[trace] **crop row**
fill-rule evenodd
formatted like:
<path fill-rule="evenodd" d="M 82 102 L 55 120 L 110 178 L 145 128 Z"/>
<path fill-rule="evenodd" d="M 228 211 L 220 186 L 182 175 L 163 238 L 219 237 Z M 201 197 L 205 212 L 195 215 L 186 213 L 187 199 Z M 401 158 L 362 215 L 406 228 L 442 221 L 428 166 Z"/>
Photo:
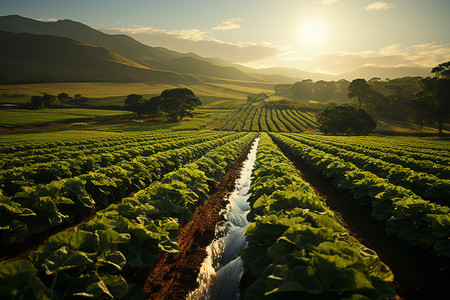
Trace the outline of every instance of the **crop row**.
<path fill-rule="evenodd" d="M 54 140 L 42 142 L 19 142 L 11 144 L 4 144 L 0 145 L 0 155 L 7 154 L 13 155 L 17 153 L 24 155 L 41 154 L 50 153 L 56 150 L 66 147 L 77 147 L 80 149 L 94 148 L 99 146 L 106 145 L 111 146 L 115 144 L 120 144 L 130 142 L 134 142 L 138 143 L 167 136 L 167 134 L 173 134 L 170 132 L 159 131 L 157 132 L 152 132 L 115 136 L 105 137 L 103 134 L 101 137 L 85 138 L 61 140 Z M 66 135 L 70 136 L 70 132 Z"/>
<path fill-rule="evenodd" d="M 375 148 L 400 155 L 402 155 L 405 151 L 408 155 L 417 154 L 420 160 L 423 154 L 424 155 L 429 157 L 427 159 L 431 160 L 435 157 L 446 159 L 450 158 L 450 151 L 448 146 L 448 142 L 444 142 L 438 139 L 395 136 L 396 137 L 383 136 L 378 136 L 375 141 L 375 137 L 359 136 L 355 136 L 350 139 L 344 136 L 332 138 L 337 141 L 369 148 Z"/>
<path fill-rule="evenodd" d="M 388 162 L 393 160 L 398 161 L 395 157 L 391 158 L 392 155 L 387 154 L 385 155 L 381 152 L 371 151 L 359 153 L 354 150 L 353 151 L 345 150 L 348 147 L 342 146 L 337 147 L 324 141 L 315 140 L 305 136 L 290 135 L 289 137 L 295 140 L 312 147 L 334 155 L 346 161 L 351 162 L 361 169 L 367 171 L 371 172 L 382 178 L 386 178 L 391 183 L 411 190 L 422 198 L 446 205 L 450 204 L 450 179 L 440 179 L 434 175 L 423 172 L 417 172 L 400 164 Z M 447 178 L 446 170 L 442 170 L 437 174 Z"/>
<path fill-rule="evenodd" d="M 97 155 L 103 155 L 111 153 L 120 152 L 127 150 L 131 153 L 135 152 L 134 148 L 141 148 L 147 145 L 149 151 L 152 151 L 152 146 L 172 141 L 174 139 L 180 139 L 188 137 L 193 134 L 188 132 L 189 133 L 167 133 L 164 135 L 153 136 L 145 138 L 134 138 L 136 139 L 125 138 L 121 140 L 106 141 L 102 140 L 94 140 L 87 143 L 80 144 L 73 146 L 62 146 L 51 149 L 41 149 L 21 151 L 15 153 L 5 154 L 4 153 L 0 165 L 1 169 L 31 165 L 38 163 L 60 161 L 65 159 L 76 158 L 80 156 Z"/>
<path fill-rule="evenodd" d="M 256 135 L 248 134 L 211 151 L 195 162 L 165 175 L 160 181 L 152 183 L 149 187 L 137 193 L 131 198 L 124 198 L 120 204 L 113 204 L 103 211 L 98 212 L 96 217 L 71 231 L 62 232 L 50 237 L 47 244 L 30 253 L 29 259 L 0 264 L 0 295 L 23 299 L 56 299 L 78 297 L 98 298 L 104 296 L 115 298 L 126 296 L 130 298 L 140 298 L 141 290 L 139 285 L 132 282 L 138 268 L 153 266 L 158 261 L 160 250 L 174 255 L 179 252 L 176 237 L 180 223 L 189 220 L 196 205 L 208 200 L 208 183 L 223 177 L 227 169 L 242 152 L 244 146 L 249 144 Z"/>
<path fill-rule="evenodd" d="M 56 226 L 64 222 L 70 224 L 76 217 L 93 213 L 96 209 L 107 206 L 111 203 L 118 201 L 133 191 L 140 189 L 169 172 L 200 157 L 212 149 L 222 145 L 242 135 L 243 134 L 231 134 L 221 138 L 199 143 L 188 144 L 183 148 L 164 151 L 151 156 L 135 159 L 112 166 L 101 168 L 83 175 L 63 179 L 46 184 L 41 184 L 31 187 L 22 187 L 22 191 L 10 197 L 0 194 L 0 211 L 2 215 L 0 222 L 0 229 L 1 239 L 4 244 L 10 243 L 26 235 L 29 230 L 28 225 L 37 228 L 44 228 Z M 174 140 L 173 144 L 178 145 Z"/>
<path fill-rule="evenodd" d="M 367 139 L 363 140 L 355 141 L 351 139 L 342 140 L 335 137 L 331 137 L 309 136 L 308 138 L 320 141 L 349 150 L 370 155 L 384 160 L 390 162 L 399 164 L 417 171 L 425 172 L 433 174 L 444 179 L 450 179 L 450 166 L 449 168 L 450 159 L 437 155 L 433 150 L 429 150 L 427 154 L 417 153 L 415 148 L 405 148 L 401 150 L 396 150 L 386 145 L 379 145 L 378 140 L 373 140 L 371 141 Z"/>
<path fill-rule="evenodd" d="M 351 194 L 357 202 L 370 208 L 374 218 L 385 221 L 386 232 L 390 235 L 394 235 L 412 245 L 419 245 L 429 250 L 433 250 L 445 256 L 450 256 L 450 207 L 442 206 L 423 199 L 408 189 L 390 183 L 385 179 L 381 178 L 370 172 L 362 170 L 352 163 L 344 160 L 332 154 L 316 149 L 301 142 L 279 134 L 273 134 L 273 139 L 294 157 L 303 161 L 323 175 L 333 180 L 333 184 L 339 188 Z"/>
<path fill-rule="evenodd" d="M 246 289 L 243 299 L 380 299 L 394 297 L 395 293 L 385 282 L 393 280 L 393 275 L 389 268 L 381 262 L 376 253 L 364 246 L 351 236 L 341 223 L 338 216 L 325 205 L 323 199 L 316 195 L 312 189 L 299 175 L 298 171 L 273 143 L 267 134 L 261 134 L 251 187 L 252 194 L 250 200 L 252 207 L 249 218 L 253 220 L 245 232 L 248 244 L 242 255 L 245 269 L 253 274 L 256 278 L 255 282 Z"/>
<path fill-rule="evenodd" d="M 275 107 L 270 108 L 260 105 L 250 104 L 242 108 L 237 110 L 222 121 L 215 129 L 218 130 L 251 131 L 261 132 L 300 132 L 304 131 L 309 127 L 316 128 L 318 125 L 313 116 L 310 114 L 293 110 L 279 109 Z"/>
<path fill-rule="evenodd" d="M 4 193 L 11 196 L 20 191 L 20 186 L 26 186 L 31 187 L 37 184 L 45 184 L 55 180 L 77 176 L 115 165 L 127 164 L 131 160 L 139 162 L 149 156 L 160 152 L 206 141 L 224 136 L 224 132 L 219 134 L 210 132 L 206 132 L 202 134 L 191 134 L 172 140 L 164 139 L 147 143 L 139 144 L 133 146 L 128 145 L 123 148 L 117 149 L 117 147 L 102 147 L 101 150 L 90 154 L 85 154 L 80 151 L 66 151 L 58 153 L 58 158 L 50 162 L 38 163 L 22 167 L 16 167 L 0 170 L 0 187 Z"/>

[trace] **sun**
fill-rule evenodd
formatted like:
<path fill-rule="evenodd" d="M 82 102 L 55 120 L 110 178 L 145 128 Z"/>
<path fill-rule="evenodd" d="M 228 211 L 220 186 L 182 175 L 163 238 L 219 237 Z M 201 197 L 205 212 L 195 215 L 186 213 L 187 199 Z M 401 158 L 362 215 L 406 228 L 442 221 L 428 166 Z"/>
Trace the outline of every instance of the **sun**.
<path fill-rule="evenodd" d="M 326 34 L 325 27 L 321 22 L 313 20 L 312 20 L 305 22 L 301 27 L 300 33 L 300 37 L 303 43 L 307 45 L 312 46 L 317 45 L 323 42 Z"/>

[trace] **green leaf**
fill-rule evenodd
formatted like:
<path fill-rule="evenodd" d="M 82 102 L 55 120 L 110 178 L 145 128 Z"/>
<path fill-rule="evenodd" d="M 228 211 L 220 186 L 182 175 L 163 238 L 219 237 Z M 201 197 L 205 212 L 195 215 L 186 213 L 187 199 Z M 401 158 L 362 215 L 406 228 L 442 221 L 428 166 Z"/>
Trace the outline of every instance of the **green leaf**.
<path fill-rule="evenodd" d="M 291 270 L 290 271 L 288 265 L 279 265 L 274 268 L 273 274 L 268 277 L 267 286 L 267 291 L 264 295 L 269 295 L 277 293 L 288 292 L 306 292 L 310 294 L 318 294 L 323 292 L 324 290 L 321 283 L 319 279 L 316 275 L 313 268 L 309 266 L 300 265 Z"/>
<path fill-rule="evenodd" d="M 126 259 L 124 255 L 119 251 L 113 251 L 110 249 L 106 249 L 97 257 L 97 261 L 102 264 L 105 264 L 111 266 L 117 270 L 117 271 L 121 271 L 126 264 Z"/>
<path fill-rule="evenodd" d="M 44 286 L 42 282 L 36 277 L 37 271 L 33 265 L 29 260 L 19 260 L 0 264 L 0 295 L 3 300 L 4 297 L 8 298 L 20 299 L 27 299 L 50 300 L 50 292 L 48 288 Z"/>
<path fill-rule="evenodd" d="M 36 275 L 37 271 L 31 262 L 27 260 L 19 260 L 0 264 L 0 295 L 6 295 L 10 292 L 16 291 L 18 293 L 19 288 L 27 279 L 28 275 Z"/>
<path fill-rule="evenodd" d="M 126 243 L 129 242 L 130 238 L 131 238 L 130 234 L 126 233 L 121 234 L 112 229 L 109 229 L 105 230 L 96 230 L 95 235 L 97 236 L 98 246 L 98 251 L 102 251 L 116 244 Z"/>
<path fill-rule="evenodd" d="M 16 220 L 12 220 L 9 225 L 2 228 L 0 232 L 1 232 L 1 234 L 2 242 L 6 244 L 10 244 L 23 237 L 28 233 L 28 229 L 27 225 L 23 222 Z"/>
<path fill-rule="evenodd" d="M 73 279 L 69 281 L 67 286 L 65 289 L 69 296 L 80 296 L 84 297 L 97 299 L 104 293 L 108 295 L 113 298 L 105 284 L 100 278 L 97 272 L 92 271 L 86 274 L 82 274 L 80 277 Z"/>
<path fill-rule="evenodd" d="M 75 250 L 89 249 L 95 248 L 96 242 L 96 238 L 93 233 L 86 231 L 79 230 L 75 231 L 67 231 L 61 232 L 51 236 L 49 239 L 49 243 L 54 243 L 60 246 L 66 245 Z"/>
<path fill-rule="evenodd" d="M 119 298 L 125 296 L 128 292 L 128 287 L 127 283 L 121 275 L 113 275 L 107 274 L 102 276 L 101 277 L 101 278 L 108 290 L 110 295 L 114 298 Z"/>
<path fill-rule="evenodd" d="M 53 253 L 44 261 L 43 266 L 47 275 L 55 274 L 56 272 L 78 267 L 81 267 L 93 263 L 93 262 L 85 253 L 71 250 L 68 246 L 64 246 L 59 249 Z"/>
<path fill-rule="evenodd" d="M 159 247 L 161 250 L 170 254 L 175 254 L 179 253 L 179 247 L 178 243 L 174 240 L 170 239 L 169 236 L 163 236 L 159 244 Z"/>

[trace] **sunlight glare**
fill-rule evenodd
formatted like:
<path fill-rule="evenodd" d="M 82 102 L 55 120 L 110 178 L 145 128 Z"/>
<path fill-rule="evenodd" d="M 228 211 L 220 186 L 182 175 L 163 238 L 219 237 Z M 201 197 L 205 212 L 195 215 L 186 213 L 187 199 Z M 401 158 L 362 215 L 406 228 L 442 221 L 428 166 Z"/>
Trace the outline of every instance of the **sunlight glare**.
<path fill-rule="evenodd" d="M 308 21 L 302 25 L 300 33 L 301 38 L 304 44 L 311 46 L 319 44 L 324 40 L 325 36 L 325 29 L 324 25 L 320 22 L 316 21 Z"/>

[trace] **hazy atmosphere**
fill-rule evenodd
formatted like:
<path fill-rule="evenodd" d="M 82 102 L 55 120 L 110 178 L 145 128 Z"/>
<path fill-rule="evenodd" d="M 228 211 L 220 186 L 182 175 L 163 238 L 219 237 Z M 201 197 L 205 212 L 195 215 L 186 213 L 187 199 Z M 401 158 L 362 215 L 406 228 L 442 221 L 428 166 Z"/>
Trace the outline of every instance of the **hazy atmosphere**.
<path fill-rule="evenodd" d="M 450 59 L 450 1 L 445 0 L 373 1 L 360 0 L 276 1 L 208 1 L 204 0 L 188 1 L 175 0 L 169 1 L 134 1 L 100 0 L 96 1 L 4 0 L 0 3 L 2 15 L 17 14 L 34 19 L 50 21 L 72 19 L 108 33 L 125 33 L 145 44 L 164 47 L 181 52 L 192 52 L 205 57 L 216 57 L 253 67 L 293 67 L 304 71 L 337 74 L 351 71 L 363 66 L 397 67 L 401 66 L 429 68 L 439 63 Z"/>
<path fill-rule="evenodd" d="M 450 299 L 450 0 L 226 0 L 0 0 L 0 299 L 61 300 L 81 299 L 164 300 L 331 300 L 411 300 Z"/>

